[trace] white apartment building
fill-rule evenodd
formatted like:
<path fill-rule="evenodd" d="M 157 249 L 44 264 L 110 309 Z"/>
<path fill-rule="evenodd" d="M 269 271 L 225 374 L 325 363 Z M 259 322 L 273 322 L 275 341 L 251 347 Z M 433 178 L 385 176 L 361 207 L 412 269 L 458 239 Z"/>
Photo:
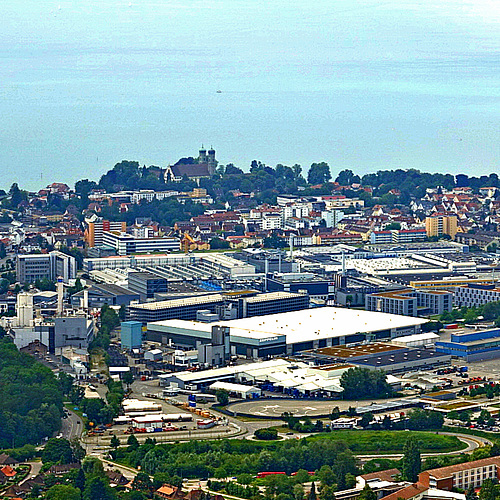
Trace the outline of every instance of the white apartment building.
<path fill-rule="evenodd" d="M 472 307 L 487 304 L 485 303 L 500 301 L 500 289 L 495 285 L 481 285 L 476 285 L 460 286 L 455 288 L 454 297 L 454 304 L 460 307 Z"/>
<path fill-rule="evenodd" d="M 119 257 L 136 253 L 163 252 L 176 251 L 180 249 L 180 240 L 177 238 L 164 237 L 142 238 L 137 238 L 130 234 L 122 232 L 108 231 L 103 234 L 103 244 L 115 248 Z"/>

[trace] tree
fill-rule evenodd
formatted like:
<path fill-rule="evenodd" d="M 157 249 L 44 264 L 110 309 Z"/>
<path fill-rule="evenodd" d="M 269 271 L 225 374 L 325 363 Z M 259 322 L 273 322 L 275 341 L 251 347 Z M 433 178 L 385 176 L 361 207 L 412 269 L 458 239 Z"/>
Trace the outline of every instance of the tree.
<path fill-rule="evenodd" d="M 213 249 L 228 249 L 231 247 L 230 246 L 229 242 L 223 239 L 217 237 L 210 239 L 210 248 Z"/>
<path fill-rule="evenodd" d="M 408 413 L 408 428 L 411 430 L 417 430 L 438 429 L 442 428 L 444 422 L 444 418 L 442 414 L 438 412 L 416 408 L 412 410 Z"/>
<path fill-rule="evenodd" d="M 120 445 L 120 441 L 118 437 L 114 434 L 113 435 L 111 439 L 110 444 L 112 448 L 117 449 Z"/>
<path fill-rule="evenodd" d="M 94 476 L 88 480 L 85 488 L 83 494 L 83 500 L 116 500 L 116 497 L 113 491 L 107 483 L 104 477 Z"/>
<path fill-rule="evenodd" d="M 479 493 L 479 500 L 497 500 L 500 493 L 498 485 L 494 483 L 491 479 L 486 479 L 483 483 L 481 489 Z"/>
<path fill-rule="evenodd" d="M 130 450 L 137 450 L 139 446 L 139 443 L 135 435 L 131 434 L 128 438 L 127 440 L 127 444 Z"/>
<path fill-rule="evenodd" d="M 276 429 L 268 428 L 266 429 L 259 429 L 255 430 L 254 435 L 256 439 L 265 440 L 276 440 L 278 437 L 278 433 Z"/>
<path fill-rule="evenodd" d="M 351 169 L 346 169 L 341 171 L 340 171 L 336 179 L 335 178 L 335 182 L 339 183 L 342 186 L 348 186 L 354 183 L 359 183 L 360 179 L 358 175 L 354 175 L 354 174 Z"/>
<path fill-rule="evenodd" d="M 79 438 L 75 436 L 75 437 L 71 439 L 70 444 L 72 452 L 74 458 L 77 462 L 81 462 L 84 458 L 86 454 L 86 453 L 85 449 L 81 446 Z"/>
<path fill-rule="evenodd" d="M 304 498 L 304 487 L 299 483 L 298 483 L 294 485 L 293 492 L 295 500 L 303 500 Z"/>
<path fill-rule="evenodd" d="M 65 464 L 74 462 L 74 458 L 73 451 L 71 447 L 70 442 L 66 439 L 59 438 L 54 438 L 48 440 L 42 452 L 42 461 L 45 463 L 50 462 L 54 463 Z"/>
<path fill-rule="evenodd" d="M 85 480 L 86 482 L 85 474 L 83 470 L 83 468 L 79 468 L 76 477 L 74 481 L 74 486 L 80 490 L 81 491 L 83 491 L 85 487 Z"/>
<path fill-rule="evenodd" d="M 61 371 L 58 375 L 58 379 L 60 384 L 62 393 L 65 395 L 69 395 L 73 387 L 74 379 L 73 377 L 65 372 Z"/>
<path fill-rule="evenodd" d="M 331 410 L 331 411 L 329 416 L 331 420 L 335 420 L 339 418 L 340 416 L 340 411 L 338 405 Z"/>
<path fill-rule="evenodd" d="M 319 470 L 317 474 L 317 476 L 321 483 L 322 488 L 325 486 L 332 486 L 335 482 L 336 484 L 336 479 L 335 475 L 332 470 L 332 468 L 328 465 L 323 465 Z"/>
<path fill-rule="evenodd" d="M 220 405 L 225 406 L 229 403 L 229 392 L 224 389 L 218 389 L 216 392 L 216 396 L 218 401 Z"/>
<path fill-rule="evenodd" d="M 72 486 L 68 485 L 53 485 L 45 494 L 45 500 L 81 500 L 81 494 L 80 490 Z"/>
<path fill-rule="evenodd" d="M 22 202 L 27 200 L 27 196 L 26 192 L 20 190 L 20 189 L 17 183 L 13 183 L 9 191 L 10 201 L 9 206 L 13 209 L 17 209 L 21 203 Z"/>
<path fill-rule="evenodd" d="M 343 395 L 344 399 L 359 399 L 367 397 L 371 397 L 375 398 L 388 396 L 393 392 L 386 379 L 386 374 L 380 370 L 372 370 L 365 368 L 355 368 L 351 368 L 341 375 L 340 383 L 344 390 Z"/>
<path fill-rule="evenodd" d="M 475 489 L 473 485 L 472 485 L 467 489 L 466 494 L 466 500 L 478 500 L 477 493 L 476 495 Z"/>
<path fill-rule="evenodd" d="M 139 472 L 135 477 L 132 484 L 132 487 L 140 491 L 151 491 L 153 486 L 153 484 L 148 474 L 144 472 Z"/>
<path fill-rule="evenodd" d="M 134 377 L 132 373 L 129 371 L 124 373 L 122 379 L 125 384 L 129 387 L 133 382 L 134 381 Z"/>
<path fill-rule="evenodd" d="M 308 495 L 307 500 L 317 500 L 317 496 L 316 489 L 314 481 L 313 481 L 311 485 L 311 488 Z"/>
<path fill-rule="evenodd" d="M 419 444 L 416 438 L 412 436 L 406 442 L 403 449 L 402 470 L 402 475 L 403 479 L 407 481 L 416 482 L 419 474 L 421 470 L 421 458 Z"/>
<path fill-rule="evenodd" d="M 437 332 L 443 328 L 443 323 L 439 321 L 431 321 L 423 324 L 421 328 L 422 332 L 429 332 L 433 331 Z"/>
<path fill-rule="evenodd" d="M 490 456 L 494 457 L 499 456 L 500 456 L 500 447 L 497 443 L 493 443 L 493 444 L 490 450 Z"/>
<path fill-rule="evenodd" d="M 320 500 L 334 500 L 336 499 L 335 494 L 335 490 L 337 489 L 333 486 L 323 486 L 321 490 L 319 496 Z"/>
<path fill-rule="evenodd" d="M 360 423 L 360 426 L 364 428 L 368 427 L 372 421 L 374 416 L 373 417 L 373 413 L 369 412 L 365 413 L 363 413 Z"/>
<path fill-rule="evenodd" d="M 372 490 L 368 484 L 365 484 L 365 485 L 360 494 L 358 498 L 360 500 L 377 500 L 377 496 L 375 492 Z"/>
<path fill-rule="evenodd" d="M 89 456 L 84 460 L 82 464 L 82 468 L 88 481 L 90 477 L 104 477 L 104 468 L 102 462 L 98 458 Z"/>
<path fill-rule="evenodd" d="M 296 472 L 295 479 L 298 483 L 306 483 L 310 481 L 310 476 L 308 472 L 304 469 L 300 469 Z"/>
<path fill-rule="evenodd" d="M 329 165 L 325 162 L 318 163 L 313 163 L 309 170 L 307 179 L 309 184 L 315 185 L 319 184 L 323 184 L 331 179 L 331 174 Z"/>

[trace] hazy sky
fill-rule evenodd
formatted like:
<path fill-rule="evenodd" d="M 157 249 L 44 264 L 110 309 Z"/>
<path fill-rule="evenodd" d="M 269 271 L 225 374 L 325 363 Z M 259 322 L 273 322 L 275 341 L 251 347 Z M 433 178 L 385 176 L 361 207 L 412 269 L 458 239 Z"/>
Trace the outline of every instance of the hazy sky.
<path fill-rule="evenodd" d="M 382 168 L 408 168 L 480 174 L 497 170 L 500 158 L 499 135 L 500 111 L 500 2 L 486 0 L 396 1 L 317 0 L 313 2 L 286 0 L 153 1 L 147 0 L 1 0 L 0 5 L 0 113 L 3 118 L 0 130 L 0 188 L 7 188 L 15 181 L 32 190 L 53 181 L 72 182 L 82 177 L 96 178 L 123 158 L 163 166 L 183 156 L 194 155 L 201 144 L 214 145 L 221 163 L 232 162 L 245 169 L 254 158 L 271 165 L 329 161 L 334 177 L 339 169 L 350 168 L 360 173 Z"/>

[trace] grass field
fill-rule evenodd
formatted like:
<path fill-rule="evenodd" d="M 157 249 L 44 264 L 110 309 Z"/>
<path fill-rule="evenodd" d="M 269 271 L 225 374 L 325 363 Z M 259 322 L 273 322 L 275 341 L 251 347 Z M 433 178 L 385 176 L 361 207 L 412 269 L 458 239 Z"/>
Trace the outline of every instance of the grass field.
<path fill-rule="evenodd" d="M 465 449 L 467 445 L 454 436 L 442 435 L 431 432 L 409 431 L 381 431 L 347 430 L 336 430 L 330 433 L 317 435 L 309 439 L 323 438 L 334 439 L 345 441 L 353 452 L 358 454 L 363 453 L 402 453 L 404 445 L 408 438 L 412 436 L 416 437 L 421 444 L 420 451 L 424 453 L 441 452 L 449 452 Z"/>

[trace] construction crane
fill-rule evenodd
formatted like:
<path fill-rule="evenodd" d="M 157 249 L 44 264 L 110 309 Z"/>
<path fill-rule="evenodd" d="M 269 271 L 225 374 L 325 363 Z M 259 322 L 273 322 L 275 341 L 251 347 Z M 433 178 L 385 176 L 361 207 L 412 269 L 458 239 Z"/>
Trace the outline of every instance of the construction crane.
<path fill-rule="evenodd" d="M 190 245 L 196 243 L 192 237 L 191 237 L 187 231 L 186 231 L 181 241 L 182 247 L 184 251 L 185 255 L 186 254 L 188 253 L 190 249 Z"/>

